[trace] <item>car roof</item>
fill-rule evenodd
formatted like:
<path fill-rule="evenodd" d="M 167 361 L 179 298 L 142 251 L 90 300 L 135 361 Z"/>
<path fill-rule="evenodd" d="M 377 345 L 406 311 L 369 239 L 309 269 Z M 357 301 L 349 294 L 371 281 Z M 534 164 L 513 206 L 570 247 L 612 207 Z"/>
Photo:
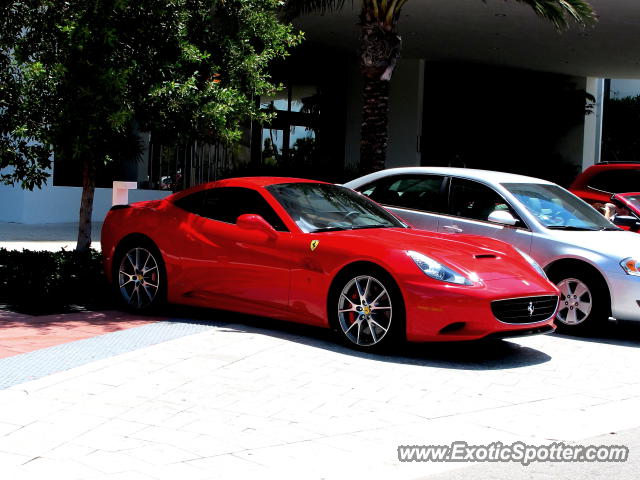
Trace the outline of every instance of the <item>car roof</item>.
<path fill-rule="evenodd" d="M 290 177 L 276 177 L 262 176 L 260 177 L 243 177 L 231 178 L 209 183 L 208 186 L 246 186 L 261 187 L 278 184 L 289 183 L 326 183 L 314 180 Z"/>
<path fill-rule="evenodd" d="M 552 182 L 537 178 L 509 173 L 486 170 L 461 168 L 447 167 L 404 167 L 400 168 L 395 168 L 384 170 L 386 176 L 397 174 L 429 174 L 450 175 L 473 180 L 486 181 L 492 183 L 527 183 L 552 184 Z"/>

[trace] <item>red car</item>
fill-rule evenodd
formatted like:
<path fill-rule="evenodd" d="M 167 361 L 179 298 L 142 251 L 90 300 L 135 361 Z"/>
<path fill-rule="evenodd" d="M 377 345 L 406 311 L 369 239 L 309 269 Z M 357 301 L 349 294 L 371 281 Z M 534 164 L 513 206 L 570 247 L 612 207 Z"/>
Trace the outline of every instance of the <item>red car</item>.
<path fill-rule="evenodd" d="M 640 164 L 636 163 L 600 163 L 589 167 L 577 177 L 571 185 L 569 189 L 575 195 L 602 211 L 604 204 L 609 203 L 613 194 L 619 193 L 634 192 L 640 189 Z"/>
<path fill-rule="evenodd" d="M 403 338 L 413 341 L 464 340 L 552 332 L 559 292 L 533 260 L 504 242 L 482 237 L 431 233 L 413 229 L 372 201 L 344 187 L 309 180 L 261 177 L 224 180 L 195 187 L 160 200 L 113 207 L 106 217 L 101 235 L 105 271 L 123 302 L 131 309 L 142 311 L 156 307 L 164 301 L 221 309 L 334 328 L 346 343 L 361 349 L 373 349 Z"/>

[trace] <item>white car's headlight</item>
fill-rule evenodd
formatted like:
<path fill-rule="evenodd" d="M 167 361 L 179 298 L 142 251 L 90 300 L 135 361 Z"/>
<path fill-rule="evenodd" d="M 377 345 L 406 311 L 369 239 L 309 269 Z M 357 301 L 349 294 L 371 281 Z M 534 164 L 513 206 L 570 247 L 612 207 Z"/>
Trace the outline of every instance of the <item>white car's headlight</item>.
<path fill-rule="evenodd" d="M 464 285 L 473 285 L 472 281 L 459 273 L 427 256 L 418 252 L 412 251 L 406 251 L 407 254 L 426 275 L 437 280 L 449 283 Z"/>
<path fill-rule="evenodd" d="M 541 266 L 529 255 L 517 248 L 516 249 L 535 270 L 542 276 L 546 279 L 548 279 L 548 278 L 545 272 Z"/>
<path fill-rule="evenodd" d="M 629 275 L 640 276 L 640 261 L 634 258 L 630 257 L 622 261 L 620 264 L 624 271 Z"/>

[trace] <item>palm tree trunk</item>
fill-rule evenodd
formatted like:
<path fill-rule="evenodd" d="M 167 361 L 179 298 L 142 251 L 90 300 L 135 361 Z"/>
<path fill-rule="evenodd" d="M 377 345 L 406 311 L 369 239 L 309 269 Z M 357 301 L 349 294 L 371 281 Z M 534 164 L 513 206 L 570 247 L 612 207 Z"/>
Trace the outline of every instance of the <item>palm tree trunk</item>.
<path fill-rule="evenodd" d="M 388 138 L 388 121 L 390 81 L 400 56 L 401 44 L 401 39 L 395 31 L 382 28 L 379 23 L 368 21 L 363 14 L 361 20 L 362 32 L 360 50 L 360 65 L 364 80 L 362 97 L 363 101 L 361 133 L 360 160 L 361 168 L 366 172 L 382 170 L 385 166 Z"/>
<path fill-rule="evenodd" d="M 390 82 L 373 78 L 364 77 L 361 135 L 360 154 L 362 168 L 367 173 L 384 169 L 387 149 L 388 135 L 389 87 Z"/>
<path fill-rule="evenodd" d="M 76 252 L 86 252 L 90 249 L 91 243 L 91 223 L 95 188 L 96 172 L 95 162 L 90 158 L 83 159 L 83 171 L 82 176 L 83 186 L 79 216 L 79 225 Z"/>

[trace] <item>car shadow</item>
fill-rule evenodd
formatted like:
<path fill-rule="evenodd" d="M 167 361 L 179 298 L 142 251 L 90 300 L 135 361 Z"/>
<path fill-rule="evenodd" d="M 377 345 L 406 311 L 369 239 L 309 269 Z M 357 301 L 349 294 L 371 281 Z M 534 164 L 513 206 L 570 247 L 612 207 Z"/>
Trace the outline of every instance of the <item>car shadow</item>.
<path fill-rule="evenodd" d="M 570 340 L 590 342 L 632 347 L 640 347 L 640 322 L 624 321 L 616 322 L 603 322 L 596 328 L 588 332 L 580 333 L 558 332 L 554 334 Z"/>
<path fill-rule="evenodd" d="M 550 361 L 551 357 L 544 352 L 507 340 L 493 340 L 466 342 L 413 343 L 405 342 L 382 353 L 361 352 L 343 345 L 332 331 L 327 329 L 266 318 L 216 310 L 177 306 L 172 306 L 164 314 L 170 317 L 169 321 L 176 322 L 215 325 L 228 332 L 259 334 L 281 339 L 350 356 L 391 363 L 462 370 L 501 370 L 532 366 Z"/>

